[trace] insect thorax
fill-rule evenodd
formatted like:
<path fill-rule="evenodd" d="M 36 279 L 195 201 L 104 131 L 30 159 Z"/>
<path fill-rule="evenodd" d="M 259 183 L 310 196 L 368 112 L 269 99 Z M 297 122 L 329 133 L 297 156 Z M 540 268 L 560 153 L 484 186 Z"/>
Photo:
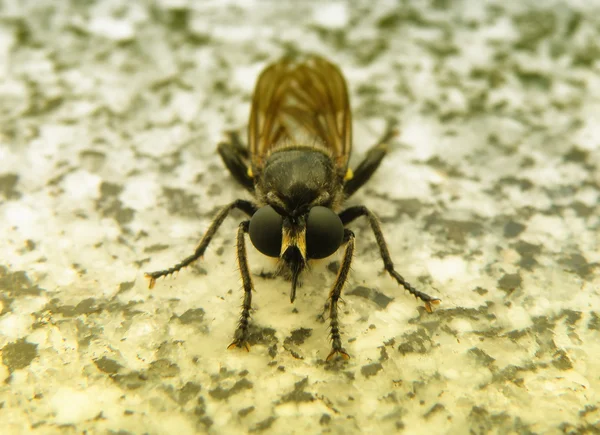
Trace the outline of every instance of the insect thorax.
<path fill-rule="evenodd" d="M 308 206 L 321 205 L 336 209 L 341 202 L 343 195 L 342 189 L 343 177 L 335 167 L 332 158 L 325 153 L 312 147 L 293 147 L 272 152 L 267 159 L 256 187 L 257 199 L 267 201 L 267 195 L 272 192 L 285 203 L 286 207 L 291 214 L 306 213 Z"/>

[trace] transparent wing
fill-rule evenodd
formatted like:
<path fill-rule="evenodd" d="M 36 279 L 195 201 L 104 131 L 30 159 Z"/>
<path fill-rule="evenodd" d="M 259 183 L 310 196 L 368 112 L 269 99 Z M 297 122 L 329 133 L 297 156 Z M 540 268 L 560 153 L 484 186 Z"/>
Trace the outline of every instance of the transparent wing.
<path fill-rule="evenodd" d="M 325 147 L 331 151 L 339 167 L 346 168 L 352 145 L 351 113 L 346 82 L 338 67 L 319 56 L 311 56 L 298 61 L 285 58 L 268 66 L 260 75 L 256 85 L 252 103 L 248 133 L 248 143 L 254 164 L 260 165 L 265 155 L 272 149 L 283 144 L 295 143 L 304 145 Z"/>

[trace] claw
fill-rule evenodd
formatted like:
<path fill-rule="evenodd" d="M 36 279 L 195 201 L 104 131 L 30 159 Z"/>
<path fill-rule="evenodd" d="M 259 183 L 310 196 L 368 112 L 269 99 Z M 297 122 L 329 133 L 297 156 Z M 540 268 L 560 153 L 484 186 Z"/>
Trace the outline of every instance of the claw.
<path fill-rule="evenodd" d="M 250 350 L 250 345 L 245 341 L 242 342 L 235 340 L 226 348 L 229 350 L 233 349 L 234 348 L 244 348 L 248 353 Z"/>
<path fill-rule="evenodd" d="M 441 301 L 440 299 L 433 299 L 433 300 L 425 302 L 425 308 L 428 313 L 432 313 L 433 311 L 432 305 L 438 305 L 442 302 Z"/>
<path fill-rule="evenodd" d="M 153 289 L 156 283 L 156 279 L 150 274 L 149 273 L 145 273 L 144 276 L 149 279 L 149 289 Z"/>
<path fill-rule="evenodd" d="M 328 356 L 327 355 L 326 361 L 329 362 L 333 360 L 337 357 L 341 357 L 344 361 L 346 361 L 350 359 L 350 357 L 346 351 L 342 348 L 343 349 L 332 349 L 332 350 Z"/>

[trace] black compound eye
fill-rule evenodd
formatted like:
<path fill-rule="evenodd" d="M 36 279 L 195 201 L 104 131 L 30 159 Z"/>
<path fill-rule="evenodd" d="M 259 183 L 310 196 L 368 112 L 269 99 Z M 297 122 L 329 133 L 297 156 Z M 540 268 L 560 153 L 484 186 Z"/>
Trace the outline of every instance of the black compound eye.
<path fill-rule="evenodd" d="M 306 236 L 307 254 L 309 258 L 315 259 L 319 259 L 327 257 L 335 252 L 342 243 L 344 234 L 344 227 L 338 215 L 329 208 L 321 206 L 315 206 L 309 212 L 306 224 Z"/>
<path fill-rule="evenodd" d="M 263 254 L 272 257 L 279 257 L 282 243 L 282 227 L 283 221 L 282 216 L 277 213 L 271 206 L 263 206 L 255 212 L 250 221 L 249 228 L 249 232 L 250 238 L 254 246 Z"/>

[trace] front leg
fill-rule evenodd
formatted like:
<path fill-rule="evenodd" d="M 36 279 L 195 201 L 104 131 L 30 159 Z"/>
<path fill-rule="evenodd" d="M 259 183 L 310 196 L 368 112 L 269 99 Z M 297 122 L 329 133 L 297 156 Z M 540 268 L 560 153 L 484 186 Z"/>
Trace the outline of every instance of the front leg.
<path fill-rule="evenodd" d="M 366 216 L 376 239 L 384 265 L 385 270 L 401 285 L 408 291 L 417 298 L 421 299 L 425 303 L 425 307 L 428 312 L 432 313 L 432 305 L 436 305 L 440 303 L 440 299 L 432 297 L 427 294 L 420 291 L 415 288 L 402 277 L 395 269 L 392 261 L 379 223 L 375 215 L 364 206 L 355 206 L 347 209 L 340 213 L 339 216 L 343 224 L 345 225 L 362 216 Z"/>
<path fill-rule="evenodd" d="M 244 293 L 244 297 L 242 306 L 242 310 L 237 328 L 234 334 L 234 341 L 227 347 L 230 349 L 236 347 L 245 348 L 248 352 L 250 348 L 248 342 L 251 305 L 253 286 L 247 260 L 245 244 L 245 235 L 248 231 L 250 221 L 247 220 L 240 223 L 237 234 L 237 250 L 236 252 L 238 265 L 242 279 Z"/>
<path fill-rule="evenodd" d="M 354 241 L 355 237 L 352 231 L 344 229 L 344 241 L 346 245 L 344 252 L 344 256 L 334 284 L 330 293 L 329 315 L 330 319 L 330 333 L 332 341 L 332 349 L 325 361 L 329 361 L 338 355 L 346 360 L 350 357 L 343 347 L 341 341 L 340 328 L 338 316 L 338 304 L 344 284 L 347 280 L 350 268 L 354 250 Z"/>
<path fill-rule="evenodd" d="M 149 278 L 149 288 L 153 288 L 157 278 L 170 275 L 182 269 L 203 256 L 204 253 L 215 234 L 231 210 L 235 209 L 239 209 L 251 217 L 256 211 L 256 206 L 249 201 L 238 199 L 225 207 L 219 212 L 212 222 L 199 244 L 194 253 L 183 260 L 174 266 L 170 268 L 149 273 L 145 273 L 145 277 Z"/>

